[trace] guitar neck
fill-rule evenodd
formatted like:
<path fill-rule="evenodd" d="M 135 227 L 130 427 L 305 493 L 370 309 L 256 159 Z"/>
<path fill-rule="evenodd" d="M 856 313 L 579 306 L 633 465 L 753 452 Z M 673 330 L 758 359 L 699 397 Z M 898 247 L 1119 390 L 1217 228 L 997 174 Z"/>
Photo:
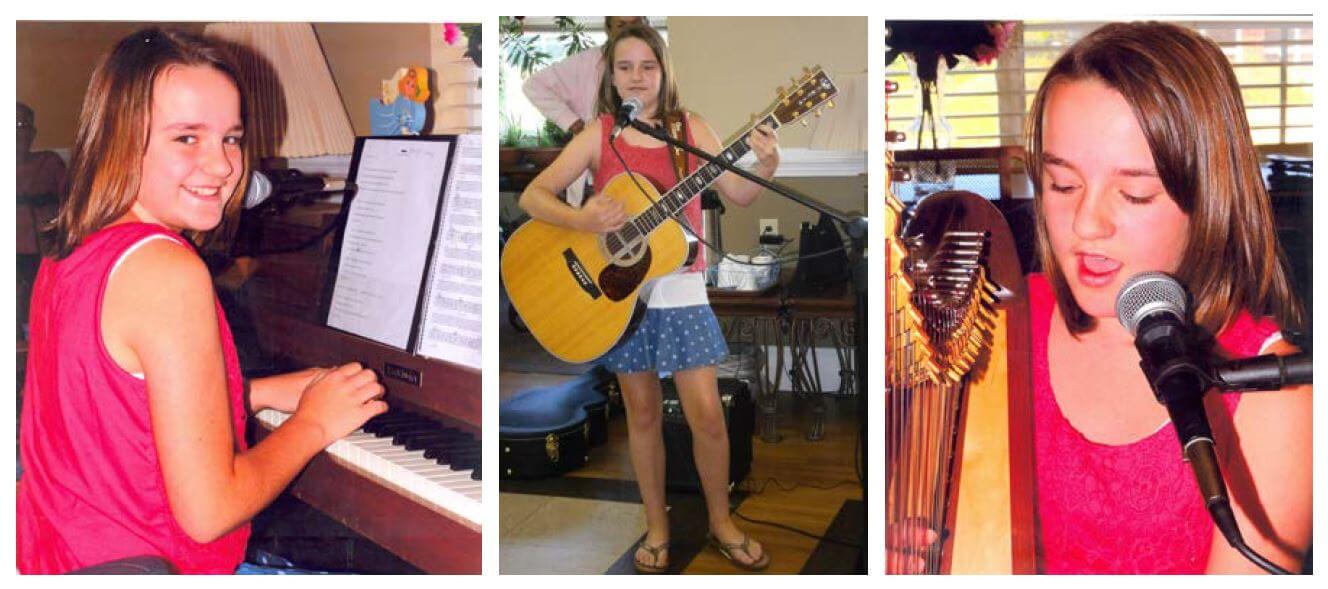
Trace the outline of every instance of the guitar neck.
<path fill-rule="evenodd" d="M 726 170 L 719 164 L 711 162 L 702 166 L 682 180 L 658 199 L 655 204 L 641 213 L 630 222 L 626 230 L 634 230 L 643 235 L 648 235 L 667 219 L 672 217 L 683 211 L 689 202 L 717 180 Z M 733 165 L 750 151 L 747 140 L 753 129 L 761 124 L 766 124 L 776 130 L 780 125 L 776 117 L 768 113 L 717 154 L 715 158 Z M 629 239 L 635 236 L 624 235 Z"/>

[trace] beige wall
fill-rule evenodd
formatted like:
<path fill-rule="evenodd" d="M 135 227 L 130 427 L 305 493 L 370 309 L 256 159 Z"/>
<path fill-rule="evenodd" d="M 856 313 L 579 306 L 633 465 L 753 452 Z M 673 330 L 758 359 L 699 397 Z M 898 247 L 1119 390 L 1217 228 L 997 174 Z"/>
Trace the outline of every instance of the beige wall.
<path fill-rule="evenodd" d="M 18 22 L 16 26 L 16 99 L 33 107 L 37 114 L 38 133 L 35 149 L 69 148 L 74 139 L 78 111 L 92 71 L 98 59 L 122 37 L 149 24 L 130 22 L 101 23 L 87 22 Z M 397 68 L 407 65 L 431 66 L 429 25 L 421 23 L 401 24 L 363 24 L 323 23 L 314 26 L 356 134 L 369 134 L 368 101 L 380 95 L 381 80 L 390 78 Z M 207 22 L 188 23 L 151 23 L 165 27 L 178 28 L 201 34 Z"/>
<path fill-rule="evenodd" d="M 78 113 L 91 73 L 99 59 L 121 38 L 149 24 L 139 22 L 16 22 L 16 99 L 32 107 L 36 113 L 38 132 L 34 149 L 69 148 L 73 143 Z M 159 26 L 179 29 L 201 34 L 206 23 L 152 23 Z"/>
<path fill-rule="evenodd" d="M 408 66 L 430 67 L 429 25 L 421 23 L 402 24 L 319 23 L 314 26 L 356 135 L 370 135 L 369 101 L 381 95 L 381 81 L 392 77 L 398 68 Z"/>
<path fill-rule="evenodd" d="M 748 123 L 752 115 L 759 114 L 775 99 L 778 87 L 790 87 L 792 78 L 801 76 L 804 67 L 820 65 L 831 75 L 867 71 L 867 18 L 860 17 L 668 17 L 669 41 L 683 105 L 705 117 L 722 139 L 730 137 Z M 725 249 L 739 253 L 755 247 L 760 218 L 779 218 L 781 234 L 796 239 L 801 221 L 815 219 L 814 213 L 777 195 L 767 194 L 746 209 L 730 204 L 723 218 Z M 850 178 L 800 178 L 786 181 L 791 187 L 843 210 L 866 211 L 866 176 Z M 811 133 L 799 124 L 781 129 L 780 140 L 783 147 L 807 147 Z"/>

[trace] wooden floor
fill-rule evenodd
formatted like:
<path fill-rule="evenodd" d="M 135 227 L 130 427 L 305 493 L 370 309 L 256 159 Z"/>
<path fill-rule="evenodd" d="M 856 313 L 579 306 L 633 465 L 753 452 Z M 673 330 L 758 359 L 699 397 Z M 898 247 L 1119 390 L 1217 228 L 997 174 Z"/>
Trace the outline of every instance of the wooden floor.
<path fill-rule="evenodd" d="M 857 439 L 854 398 L 827 398 L 824 438 L 813 443 L 803 437 L 811 423 L 812 401 L 781 394 L 777 418 L 780 442 L 768 443 L 754 437 L 752 474 L 732 493 L 737 515 L 773 522 L 819 536 L 826 533 L 838 516 L 842 522 L 837 534 L 841 543 L 822 542 L 786 529 L 737 519 L 737 524 L 765 546 L 773 558 L 768 574 L 794 574 L 806 571 L 852 573 L 858 552 L 856 548 L 842 546 L 843 542 L 859 544 L 863 539 L 844 530 L 862 528 L 861 511 L 850 509 L 852 525 L 844 526 L 841 511 L 855 504 L 860 510 L 861 490 L 855 470 L 855 446 Z M 499 484 L 506 498 L 516 489 L 524 495 L 567 493 L 566 487 L 624 489 L 636 493 L 628 450 L 625 420 L 620 415 L 609 422 L 609 441 L 591 450 L 589 464 L 558 479 L 534 482 Z M 682 563 L 681 572 L 688 574 L 721 574 L 739 572 L 713 549 L 704 546 L 704 521 L 685 527 L 674 521 L 674 557 Z M 521 389 L 559 382 L 568 376 L 502 372 L 500 389 L 504 398 Z M 701 499 L 670 493 L 670 506 L 675 518 L 691 514 L 704 518 Z M 521 528 L 504 525 L 500 546 L 516 547 L 521 541 Z M 617 572 L 630 567 L 631 543 L 614 540 L 623 545 L 612 549 L 624 556 L 616 567 L 604 572 Z M 531 562 L 540 558 L 521 543 L 523 572 L 535 572 L 539 567 Z M 526 518 L 559 518 L 569 515 L 547 510 Z M 643 526 L 632 535 L 637 539 L 645 527 L 638 521 L 623 521 L 623 525 Z M 550 550 L 549 559 L 567 557 Z M 523 527 L 541 524 L 525 519 Z M 633 515 L 639 514 L 639 506 L 633 506 Z"/>

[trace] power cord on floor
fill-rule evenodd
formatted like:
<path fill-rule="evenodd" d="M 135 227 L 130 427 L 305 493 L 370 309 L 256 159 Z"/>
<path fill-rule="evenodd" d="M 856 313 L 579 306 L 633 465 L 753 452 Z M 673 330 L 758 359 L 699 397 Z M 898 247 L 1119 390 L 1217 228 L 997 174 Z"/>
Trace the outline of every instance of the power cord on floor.
<path fill-rule="evenodd" d="M 780 529 L 794 533 L 822 542 L 826 542 L 854 549 L 861 549 L 862 545 L 846 542 L 836 539 L 818 535 L 798 528 L 775 522 L 751 518 L 744 515 L 736 509 L 732 509 L 731 514 L 740 519 L 752 524 L 768 526 Z"/>
<path fill-rule="evenodd" d="M 845 480 L 827 485 L 817 485 L 802 483 L 794 483 L 790 486 L 787 486 L 778 479 L 774 477 L 768 477 L 757 486 L 757 481 L 748 479 L 738 485 L 739 489 L 753 495 L 763 494 L 769 485 L 773 484 L 779 489 L 784 492 L 790 492 L 800 488 L 807 488 L 819 490 L 830 490 L 847 485 L 859 485 L 858 481 Z"/>

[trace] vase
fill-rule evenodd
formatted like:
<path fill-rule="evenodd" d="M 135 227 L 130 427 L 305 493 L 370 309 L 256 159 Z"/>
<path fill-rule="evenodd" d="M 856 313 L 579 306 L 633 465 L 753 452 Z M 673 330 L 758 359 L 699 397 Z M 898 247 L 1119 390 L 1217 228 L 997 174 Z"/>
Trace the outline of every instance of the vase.
<path fill-rule="evenodd" d="M 914 58 L 908 61 L 917 93 L 919 110 L 906 135 L 908 147 L 920 151 L 949 149 L 954 146 L 955 133 L 944 115 L 943 98 L 945 75 L 948 69 L 946 62 L 942 56 L 929 56 L 927 63 L 919 64 Z M 956 163 L 954 159 L 937 157 L 931 158 L 921 157 L 910 165 L 913 183 L 914 196 L 919 198 L 931 193 L 953 189 L 956 175 Z M 934 58 L 935 68 L 927 67 Z"/>

